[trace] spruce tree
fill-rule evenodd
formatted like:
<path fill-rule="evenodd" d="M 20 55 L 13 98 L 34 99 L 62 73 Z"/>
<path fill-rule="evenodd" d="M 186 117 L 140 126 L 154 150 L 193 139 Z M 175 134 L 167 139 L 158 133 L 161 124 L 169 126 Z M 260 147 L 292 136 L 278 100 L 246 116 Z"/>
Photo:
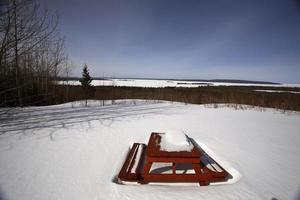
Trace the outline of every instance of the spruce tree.
<path fill-rule="evenodd" d="M 82 77 L 80 80 L 81 85 L 86 88 L 87 87 L 91 87 L 92 78 L 91 77 L 89 74 L 89 73 L 86 63 L 83 68 Z"/>
<path fill-rule="evenodd" d="M 81 85 L 82 85 L 85 97 L 85 105 L 87 108 L 87 102 L 88 104 L 87 100 L 90 95 L 91 95 L 92 89 L 93 89 L 91 84 L 92 80 L 91 75 L 90 77 L 89 73 L 86 63 L 83 68 L 82 77 L 80 80 Z"/>

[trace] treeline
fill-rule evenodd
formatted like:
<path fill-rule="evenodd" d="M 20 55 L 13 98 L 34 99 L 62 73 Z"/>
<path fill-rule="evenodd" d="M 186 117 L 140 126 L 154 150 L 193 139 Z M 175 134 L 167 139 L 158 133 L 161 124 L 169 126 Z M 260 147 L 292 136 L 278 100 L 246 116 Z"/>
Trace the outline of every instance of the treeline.
<path fill-rule="evenodd" d="M 61 103 L 65 102 L 88 99 L 108 100 L 125 99 L 140 99 L 163 100 L 180 102 L 198 104 L 230 103 L 235 104 L 242 104 L 265 107 L 287 110 L 291 110 L 300 111 L 300 93 L 278 92 L 260 92 L 254 90 L 259 90 L 274 89 L 274 87 L 266 88 L 268 87 L 230 86 L 210 86 L 194 88 L 149 88 L 129 87 L 97 86 L 92 88 L 92 90 L 89 94 L 85 94 L 82 87 L 78 86 L 59 85 L 58 88 L 58 97 L 57 101 Z M 276 88 L 279 90 L 286 90 L 289 88 Z M 295 91 L 300 92 L 300 89 L 292 89 Z"/>
<path fill-rule="evenodd" d="M 56 14 L 50 14 L 47 10 L 42 8 L 35 0 L 7 0 L 0 2 L 0 106 L 15 106 L 42 105 L 53 104 L 55 100 L 55 86 L 53 82 L 66 65 L 67 57 L 64 50 L 64 40 L 61 38 L 56 30 L 59 18 Z"/>

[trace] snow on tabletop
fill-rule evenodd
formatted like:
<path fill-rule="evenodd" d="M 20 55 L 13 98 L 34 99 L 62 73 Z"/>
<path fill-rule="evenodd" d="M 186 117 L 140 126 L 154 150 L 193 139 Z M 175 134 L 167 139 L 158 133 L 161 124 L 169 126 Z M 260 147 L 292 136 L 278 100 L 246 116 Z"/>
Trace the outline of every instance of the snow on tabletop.
<path fill-rule="evenodd" d="M 169 130 L 164 133 L 160 134 L 161 138 L 160 147 L 160 149 L 164 151 L 173 152 L 186 151 L 191 152 L 194 147 L 192 143 L 189 140 L 186 135 L 183 131 L 173 130 Z"/>

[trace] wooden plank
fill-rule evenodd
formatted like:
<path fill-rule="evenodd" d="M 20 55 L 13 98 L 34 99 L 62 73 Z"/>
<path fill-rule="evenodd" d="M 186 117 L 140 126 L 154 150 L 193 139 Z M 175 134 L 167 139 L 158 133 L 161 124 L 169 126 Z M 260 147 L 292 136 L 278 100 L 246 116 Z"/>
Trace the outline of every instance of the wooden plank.
<path fill-rule="evenodd" d="M 136 143 L 134 143 L 127 156 L 126 155 L 126 159 L 119 173 L 118 178 L 120 178 L 122 181 L 122 179 L 126 179 L 127 175 L 127 170 L 133 155 L 138 144 Z"/>
<path fill-rule="evenodd" d="M 144 178 L 145 181 L 150 182 L 196 182 L 205 181 L 209 181 L 211 177 L 207 174 L 202 174 L 198 175 L 194 174 L 145 174 L 143 178 Z"/>
<path fill-rule="evenodd" d="M 140 144 L 142 149 L 142 152 L 140 160 L 136 169 L 136 173 L 139 175 L 142 173 L 145 162 L 146 151 L 147 147 L 145 144 Z"/>
<path fill-rule="evenodd" d="M 133 167 L 136 161 L 136 157 L 140 147 L 140 144 L 138 144 L 135 151 L 134 152 L 133 156 L 132 157 L 131 161 L 127 170 L 127 173 L 131 173 Z"/>
<path fill-rule="evenodd" d="M 191 158 L 175 157 L 149 157 L 148 155 L 147 160 L 149 162 L 167 162 L 174 163 L 172 162 L 177 163 L 199 163 L 200 165 L 200 158 Z"/>

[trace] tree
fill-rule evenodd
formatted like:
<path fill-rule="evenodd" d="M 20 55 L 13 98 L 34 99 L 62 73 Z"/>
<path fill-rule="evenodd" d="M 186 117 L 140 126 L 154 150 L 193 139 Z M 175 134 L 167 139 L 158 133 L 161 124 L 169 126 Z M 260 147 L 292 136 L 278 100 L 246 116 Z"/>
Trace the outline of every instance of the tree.
<path fill-rule="evenodd" d="M 65 65 L 63 66 L 62 71 L 63 76 L 66 77 L 66 82 L 64 82 L 66 91 L 65 92 L 65 101 L 68 102 L 69 102 L 69 78 L 74 65 L 72 61 L 67 58 L 69 57 L 66 57 Z"/>
<path fill-rule="evenodd" d="M 84 87 L 91 87 L 92 78 L 91 77 L 89 74 L 89 73 L 86 63 L 83 68 L 82 77 L 80 80 L 81 85 Z"/>
<path fill-rule="evenodd" d="M 82 85 L 85 96 L 85 106 L 87 106 L 87 99 L 90 94 L 91 94 L 92 90 L 92 84 L 91 86 L 92 79 L 90 75 L 89 74 L 88 68 L 86 64 L 85 64 L 83 68 L 82 77 L 80 80 L 81 85 Z"/>
<path fill-rule="evenodd" d="M 55 93 L 55 81 L 59 74 L 61 69 L 65 62 L 64 39 L 60 37 L 56 29 L 59 20 L 58 15 L 49 13 L 47 9 L 42 10 L 39 3 L 35 0 L 0 0 L 0 106 L 16 106 L 37 105 L 53 103 L 57 95 Z"/>

